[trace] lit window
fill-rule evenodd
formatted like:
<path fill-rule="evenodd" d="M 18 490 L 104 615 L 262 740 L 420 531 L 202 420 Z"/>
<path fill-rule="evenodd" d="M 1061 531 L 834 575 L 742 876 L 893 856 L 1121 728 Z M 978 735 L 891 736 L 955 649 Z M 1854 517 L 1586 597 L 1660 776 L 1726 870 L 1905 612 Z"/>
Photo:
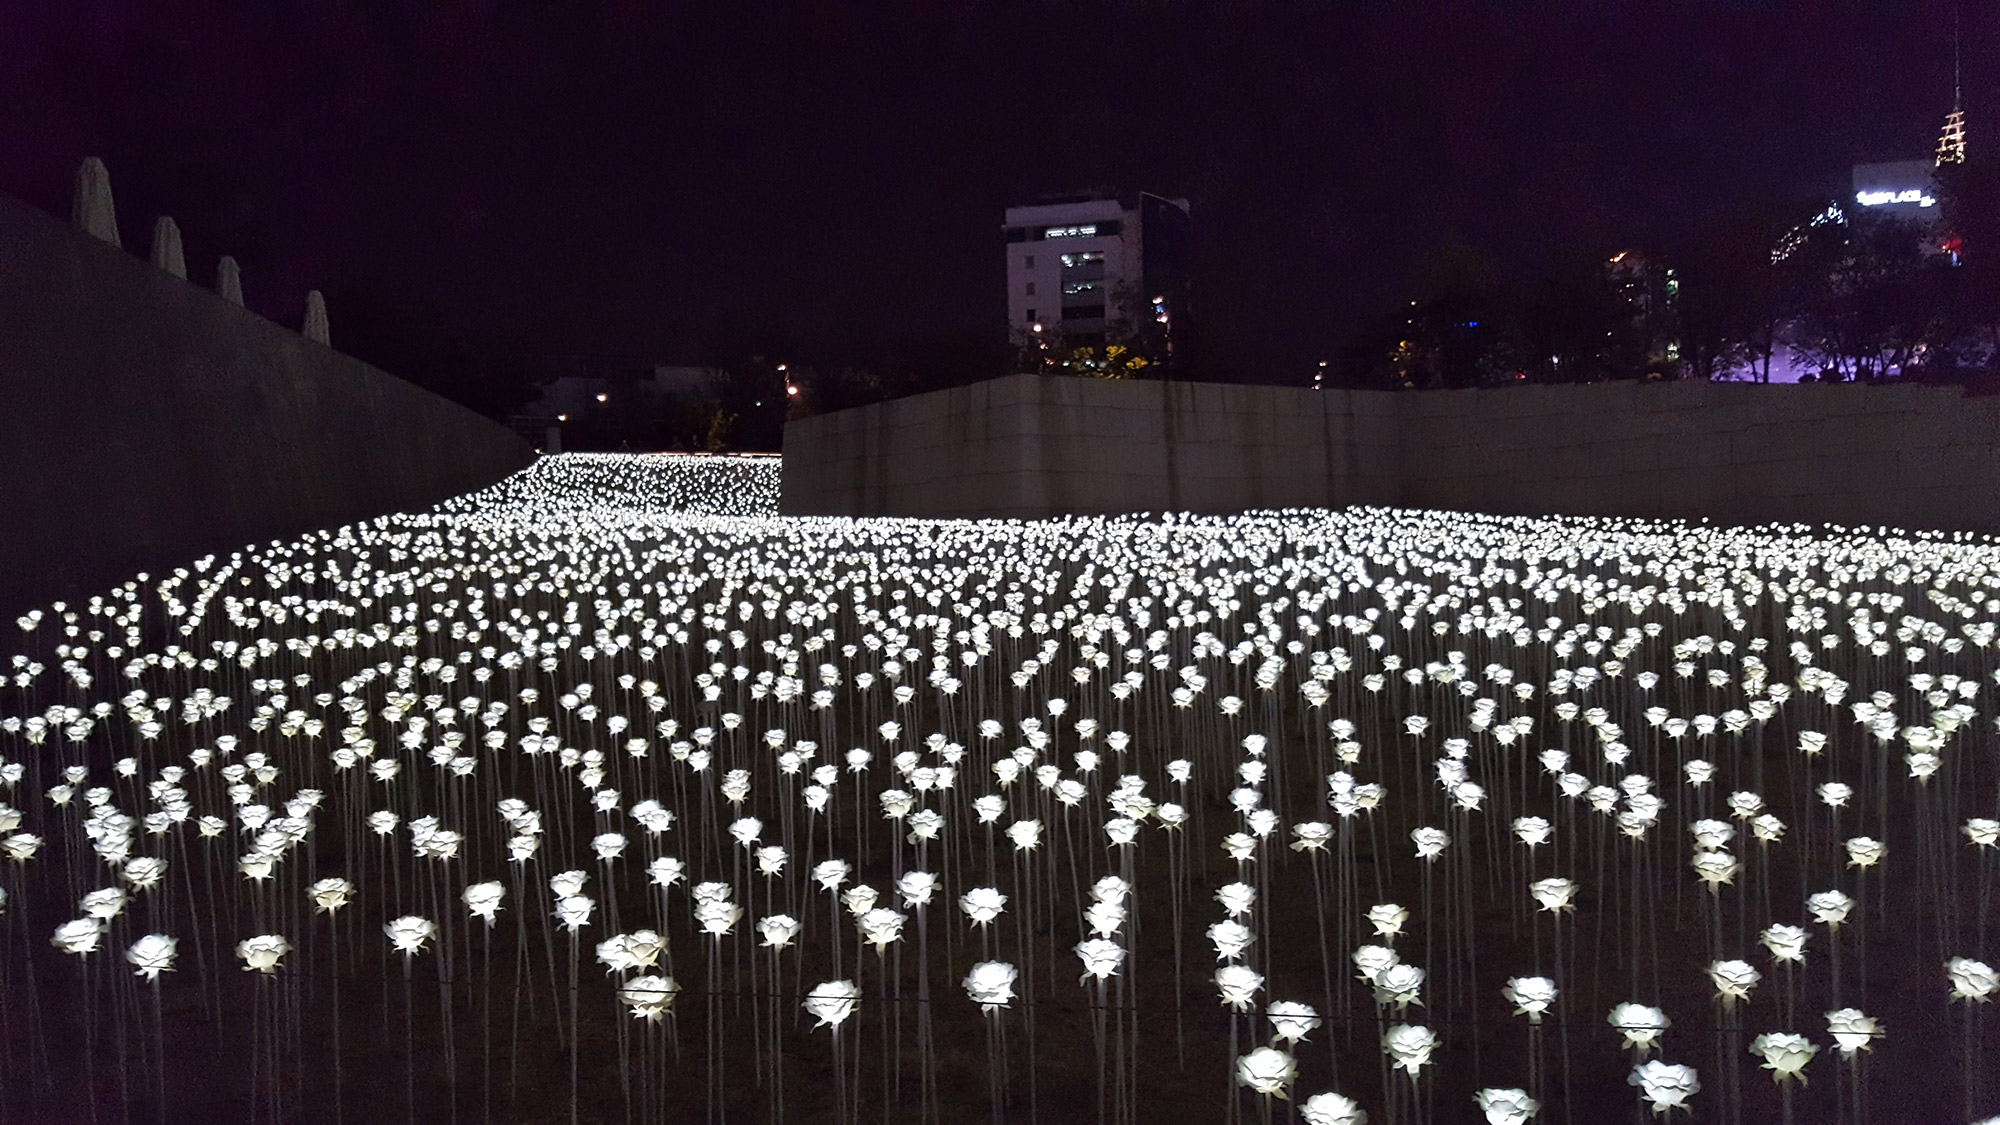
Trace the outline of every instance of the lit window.
<path fill-rule="evenodd" d="M 1100 251 L 1085 252 L 1064 254 L 1060 256 L 1061 264 L 1065 267 L 1074 267 L 1091 263 L 1101 263 L 1104 259 L 1104 252 Z"/>
<path fill-rule="evenodd" d="M 1090 281 L 1081 281 L 1079 282 L 1065 282 L 1062 290 L 1065 295 L 1070 295 L 1090 292 L 1099 288 L 1098 283 Z"/>
<path fill-rule="evenodd" d="M 1098 225 L 1094 223 L 1087 224 L 1064 226 L 1054 226 L 1046 228 L 1043 237 L 1047 239 L 1054 239 L 1074 237 L 1095 237 L 1098 232 Z"/>

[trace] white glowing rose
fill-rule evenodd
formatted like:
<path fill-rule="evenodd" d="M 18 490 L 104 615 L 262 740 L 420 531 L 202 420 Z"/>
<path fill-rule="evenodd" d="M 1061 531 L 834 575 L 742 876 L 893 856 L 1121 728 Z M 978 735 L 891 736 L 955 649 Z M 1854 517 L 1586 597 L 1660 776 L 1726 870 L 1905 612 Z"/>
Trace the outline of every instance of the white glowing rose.
<path fill-rule="evenodd" d="M 984 926 L 997 918 L 1004 909 L 1008 897 L 995 888 L 991 887 L 975 887 L 960 896 L 959 902 L 960 908 L 974 924 Z"/>
<path fill-rule="evenodd" d="M 1500 1089 L 1496 1088 L 1487 1088 L 1475 1092 L 1474 1099 L 1490 1125 L 1525 1125 L 1538 1114 L 1541 1104 L 1524 1090 L 1517 1088 Z"/>
<path fill-rule="evenodd" d="M 1084 975 L 1080 980 L 1095 977 L 1101 980 L 1115 975 L 1125 955 L 1125 950 L 1115 942 L 1105 938 L 1091 938 L 1078 943 L 1073 948 L 1083 965 Z"/>
<path fill-rule="evenodd" d="M 596 956 L 609 972 L 618 973 L 652 967 L 664 949 L 665 939 L 654 931 L 643 930 L 630 934 L 612 936 L 596 946 Z"/>
<path fill-rule="evenodd" d="M 1578 890 L 1577 884 L 1571 880 L 1559 877 L 1552 877 L 1536 881 L 1529 888 L 1541 911 L 1553 912 L 1574 911 L 1573 900 Z"/>
<path fill-rule="evenodd" d="M 407 957 L 423 951 L 424 947 L 437 935 L 438 929 L 435 923 L 419 916 L 409 915 L 395 919 L 384 926 L 384 933 L 390 940 L 394 949 Z"/>
<path fill-rule="evenodd" d="M 1401 933 L 1403 927 L 1409 918 L 1409 912 L 1398 904 L 1384 903 L 1372 907 L 1367 913 L 1367 917 L 1375 931 L 1376 936 L 1392 940 Z"/>
<path fill-rule="evenodd" d="M 1311 1006 L 1293 1001 L 1278 1001 L 1269 1005 L 1266 1010 L 1266 1018 L 1273 1024 L 1273 1038 L 1281 1042 L 1294 1043 L 1301 1041 L 1313 1030 L 1321 1026 L 1323 1022 Z"/>
<path fill-rule="evenodd" d="M 1967 999 L 1983 1004 L 2000 986 L 2000 975 L 1987 963 L 1964 957 L 1955 957 L 1947 964 L 1947 972 L 1952 985 L 1951 999 Z"/>
<path fill-rule="evenodd" d="M 588 924 L 595 905 L 594 900 L 586 896 L 578 895 L 571 895 L 559 899 L 555 907 L 555 916 L 569 930 L 573 932 Z"/>
<path fill-rule="evenodd" d="M 554 896 L 558 899 L 579 895 L 588 879 L 588 874 L 580 870 L 570 870 L 558 874 L 550 878 L 550 887 Z"/>
<path fill-rule="evenodd" d="M 1222 846 L 1226 854 L 1234 861 L 1240 863 L 1254 860 L 1258 838 L 1241 832 L 1230 834 L 1223 839 Z"/>
<path fill-rule="evenodd" d="M 85 915 L 93 919 L 107 922 L 121 913 L 127 899 L 126 893 L 122 888 L 110 887 L 89 892 L 82 896 L 80 908 Z"/>
<path fill-rule="evenodd" d="M 1503 990 L 1503 997 L 1515 1006 L 1515 1014 L 1527 1015 L 1531 1024 L 1540 1024 L 1542 1016 L 1557 998 L 1557 987 L 1549 978 L 1537 977 L 1511 978 Z"/>
<path fill-rule="evenodd" d="M 2000 847 L 2000 820 L 1985 818 L 1969 818 L 1963 826 L 1964 834 L 1973 845 L 1986 848 Z"/>
<path fill-rule="evenodd" d="M 1237 1060 L 1237 1083 L 1260 1095 L 1285 1098 L 1285 1092 L 1297 1077 L 1297 1066 L 1292 1056 L 1286 1052 L 1268 1046 L 1257 1048 Z"/>
<path fill-rule="evenodd" d="M 1377 973 L 1373 981 L 1375 1002 L 1379 1005 L 1393 1004 L 1400 1013 L 1413 1003 L 1421 1006 L 1420 991 L 1426 975 L 1425 971 L 1417 966 L 1406 964 L 1397 964 L 1386 967 Z"/>
<path fill-rule="evenodd" d="M 65 953 L 85 955 L 95 951 L 101 940 L 103 932 L 100 922 L 91 917 L 67 922 L 57 927 L 51 940 L 53 946 Z"/>
<path fill-rule="evenodd" d="M 1691 862 L 1696 875 L 1713 891 L 1718 891 L 1721 885 L 1732 883 L 1734 875 L 1740 870 L 1740 864 L 1731 853 L 1720 851 L 1703 851 L 1695 853 Z"/>
<path fill-rule="evenodd" d="M 874 908 L 879 896 L 874 888 L 866 884 L 859 884 L 841 893 L 842 904 L 852 916 L 859 917 Z"/>
<path fill-rule="evenodd" d="M 1263 986 L 1263 977 L 1247 966 L 1239 965 L 1227 965 L 1217 970 L 1213 978 L 1221 1000 L 1239 1012 L 1248 1011 L 1254 1001 L 1255 994 Z"/>
<path fill-rule="evenodd" d="M 1853 900 L 1842 891 L 1834 890 L 1812 894 L 1807 901 L 1808 910 L 1817 922 L 1835 928 L 1844 923 L 1853 906 Z"/>
<path fill-rule="evenodd" d="M 1364 1110 L 1353 1100 L 1337 1093 L 1325 1092 L 1311 1096 L 1299 1104 L 1298 1110 L 1306 1125 L 1366 1125 L 1368 1118 Z"/>
<path fill-rule="evenodd" d="M 1357 970 L 1357 979 L 1372 982 L 1380 972 L 1400 962 L 1400 958 L 1393 948 L 1371 944 L 1358 947 L 1351 956 Z"/>
<path fill-rule="evenodd" d="M 884 953 L 889 945 L 900 939 L 902 928 L 907 919 L 906 915 L 890 908 L 878 907 L 869 910 L 860 916 L 857 924 L 867 941 L 875 946 L 879 954 Z"/>
<path fill-rule="evenodd" d="M 652 1022 L 657 1022 L 666 1015 L 679 989 L 679 985 L 672 978 L 659 975 L 642 975 L 623 983 L 617 990 L 618 999 L 630 1007 L 634 1016 Z"/>
<path fill-rule="evenodd" d="M 1825 802 L 1828 808 L 1836 809 L 1846 804 L 1854 795 L 1854 787 L 1838 781 L 1829 781 L 1819 787 L 1819 799 Z"/>
<path fill-rule="evenodd" d="M 1842 1056 L 1853 1059 L 1858 1051 L 1872 1050 L 1872 1041 L 1882 1034 L 1878 1020 L 1854 1008 L 1845 1008 L 1825 1013 L 1829 1032 Z"/>
<path fill-rule="evenodd" d="M 470 915 L 484 919 L 489 927 L 495 923 L 505 895 L 505 887 L 497 880 L 468 885 L 461 895 Z"/>
<path fill-rule="evenodd" d="M 135 975 L 143 976 L 150 981 L 156 981 L 160 972 L 171 971 L 176 955 L 177 939 L 165 934 L 152 934 L 141 937 L 126 952 L 126 960 L 135 967 Z"/>
<path fill-rule="evenodd" d="M 1737 1000 L 1747 1000 L 1750 992 L 1761 980 L 1761 974 L 1746 961 L 1730 959 L 1712 962 L 1708 971 L 1719 997 L 1727 1008 Z"/>
<path fill-rule="evenodd" d="M 268 974 L 275 972 L 281 959 L 292 947 L 284 937 L 275 934 L 254 936 L 238 943 L 236 950 L 238 956 L 245 962 L 244 970 Z"/>
<path fill-rule="evenodd" d="M 1680 1108 L 1688 1108 L 1688 1100 L 1702 1089 L 1695 1069 L 1683 1064 L 1669 1064 L 1656 1060 L 1650 1060 L 1635 1067 L 1628 1079 L 1628 1084 L 1638 1087 L 1645 1098 L 1651 1103 L 1653 1112 L 1657 1114 Z"/>
<path fill-rule="evenodd" d="M 1208 928 L 1208 940 L 1215 943 L 1215 960 L 1220 961 L 1234 961 L 1240 959 L 1253 941 L 1257 940 L 1248 927 L 1237 921 L 1225 919 Z"/>
<path fill-rule="evenodd" d="M 845 882 L 851 872 L 851 865 L 841 859 L 830 859 L 816 864 L 812 873 L 812 877 L 822 890 L 835 891 Z"/>
<path fill-rule="evenodd" d="M 1290 847 L 1296 851 L 1320 851 L 1330 842 L 1333 836 L 1332 826 L 1323 822 L 1306 822 L 1295 825 L 1293 830 L 1294 841 Z"/>
<path fill-rule="evenodd" d="M 1781 1082 L 1797 1078 L 1802 1080 L 1800 1073 L 1821 1048 L 1802 1035 L 1787 1032 L 1761 1033 L 1750 1043 L 1749 1052 L 1765 1059 L 1763 1067 L 1774 1071 L 1774 1080 Z"/>
<path fill-rule="evenodd" d="M 778 914 L 761 918 L 756 926 L 766 947 L 778 949 L 787 947 L 802 930 L 802 923 L 788 915 Z"/>
<path fill-rule="evenodd" d="M 1004 962 L 988 961 L 976 963 L 971 969 L 963 983 L 970 999 L 981 1006 L 982 1011 L 988 1013 L 1010 1006 L 1014 996 L 1013 987 L 1019 975 L 1015 966 Z"/>
<path fill-rule="evenodd" d="M 1885 845 L 1869 837 L 1861 836 L 1846 840 L 1845 846 L 1849 859 L 1849 866 L 1870 867 L 1879 863 L 1886 851 Z"/>
<path fill-rule="evenodd" d="M 1552 832 L 1552 825 L 1544 818 L 1536 816 L 1526 816 L 1515 819 L 1513 829 L 1518 839 L 1532 848 L 1548 842 Z"/>
<path fill-rule="evenodd" d="M 807 994 L 801 1006 L 819 1021 L 815 1026 L 838 1026 L 852 1015 L 861 995 L 860 988 L 851 979 L 819 983 Z"/>
<path fill-rule="evenodd" d="M 1699 850 L 1719 850 L 1725 848 L 1735 835 L 1735 828 L 1727 822 L 1713 819 L 1699 819 L 1689 826 Z"/>
<path fill-rule="evenodd" d="M 1644 1052 L 1656 1049 L 1663 1034 L 1672 1024 L 1662 1009 L 1629 1002 L 1617 1005 L 1610 1014 L 1607 1022 L 1622 1035 L 1624 1047 Z"/>
<path fill-rule="evenodd" d="M 1221 887 L 1214 896 L 1215 900 L 1222 905 L 1229 917 L 1238 918 L 1251 911 L 1254 906 L 1256 898 L 1255 888 L 1247 884 L 1239 882 L 1232 882 Z"/>
<path fill-rule="evenodd" d="M 1410 832 L 1410 837 L 1416 849 L 1417 856 L 1427 861 L 1434 861 L 1440 856 L 1450 841 L 1447 833 L 1435 827 L 1420 827 Z"/>
<path fill-rule="evenodd" d="M 1389 1028 L 1383 1038 L 1383 1048 L 1395 1067 L 1405 1070 L 1414 1082 L 1421 1067 L 1428 1064 L 1439 1043 L 1435 1034 L 1427 1027 L 1398 1024 Z"/>
<path fill-rule="evenodd" d="M 355 887 L 349 880 L 339 877 L 327 877 L 314 882 L 308 889 L 308 895 L 318 911 L 329 913 L 337 910 L 348 903 L 354 894 Z"/>
<path fill-rule="evenodd" d="M 1757 938 L 1770 951 L 1773 959 L 1780 961 L 1803 962 L 1806 958 L 1806 931 L 1798 926 L 1788 926 L 1781 923 L 1766 928 Z"/>

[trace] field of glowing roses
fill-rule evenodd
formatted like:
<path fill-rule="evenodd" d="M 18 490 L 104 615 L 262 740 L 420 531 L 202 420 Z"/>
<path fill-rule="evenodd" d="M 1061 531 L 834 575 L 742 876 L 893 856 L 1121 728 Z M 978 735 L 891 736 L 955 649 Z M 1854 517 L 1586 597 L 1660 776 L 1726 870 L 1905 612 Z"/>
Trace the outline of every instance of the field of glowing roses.
<path fill-rule="evenodd" d="M 0 1121 L 886 1121 L 1719 1122 L 1980 1122 L 2000 1113 L 2000 1035 L 1985 1026 L 1998 963 L 2000 546 L 1982 536 L 1798 527 L 1760 529 L 1378 509 L 1016 522 L 779 518 L 776 459 L 565 455 L 445 505 L 205 559 L 22 617 L 0 652 Z"/>

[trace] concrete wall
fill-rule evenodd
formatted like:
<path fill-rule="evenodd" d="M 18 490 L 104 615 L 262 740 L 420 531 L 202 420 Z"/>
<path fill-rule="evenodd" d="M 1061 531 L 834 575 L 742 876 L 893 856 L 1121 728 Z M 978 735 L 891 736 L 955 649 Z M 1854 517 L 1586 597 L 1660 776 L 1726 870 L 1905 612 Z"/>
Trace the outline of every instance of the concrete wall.
<path fill-rule="evenodd" d="M 304 338 L 8 197 L 0 196 L 0 613 L 8 623 L 24 608 L 100 590 L 143 569 L 162 570 L 211 552 L 430 503 L 493 481 L 533 460 L 532 449 L 505 428 L 388 374 Z"/>
<path fill-rule="evenodd" d="M 1968 397 L 1955 387 L 1626 383 L 1403 394 L 1181 383 L 1111 382 L 1023 375 L 795 422 L 786 431 L 783 510 L 794 513 L 1017 517 L 1166 510 L 1225 512 L 1269 507 L 1389 504 L 1506 513 L 1708 517 L 1724 524 L 1793 521 L 2000 530 L 2000 397 Z"/>

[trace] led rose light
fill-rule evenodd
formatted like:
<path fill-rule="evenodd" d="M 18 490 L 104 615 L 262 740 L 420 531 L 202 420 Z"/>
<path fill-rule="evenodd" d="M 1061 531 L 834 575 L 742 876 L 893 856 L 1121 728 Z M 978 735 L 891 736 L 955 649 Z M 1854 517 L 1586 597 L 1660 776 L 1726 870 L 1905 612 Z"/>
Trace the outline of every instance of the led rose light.
<path fill-rule="evenodd" d="M 1628 1084 L 1639 1088 L 1642 1095 L 1650 1103 L 1653 1113 L 1660 1114 L 1676 1109 L 1687 1109 L 1689 1099 L 1700 1092 L 1701 1088 L 1695 1069 L 1683 1064 L 1669 1064 L 1656 1060 L 1649 1060 L 1635 1067 L 1628 1079 Z"/>
<path fill-rule="evenodd" d="M 1432 827 L 1420 827 L 1409 833 L 1418 857 L 1427 861 L 1434 861 L 1440 856 L 1451 840 L 1443 830 Z"/>
<path fill-rule="evenodd" d="M 1217 961 L 1231 961 L 1241 959 L 1249 945 L 1255 940 L 1251 931 L 1243 925 L 1232 920 L 1224 920 L 1210 926 L 1206 932 L 1209 939 L 1215 946 Z"/>
<path fill-rule="evenodd" d="M 1015 966 L 1004 962 L 987 961 L 974 964 L 963 983 L 970 999 L 981 1006 L 982 1012 L 989 1013 L 1011 1006 L 1014 996 L 1014 985 L 1019 976 Z"/>
<path fill-rule="evenodd" d="M 1955 1000 L 1964 999 L 1984 1004 L 2000 985 L 2000 975 L 1989 965 L 1981 961 L 1963 957 L 1953 957 L 1947 965 L 1947 973 L 1952 987 L 1951 998 Z"/>
<path fill-rule="evenodd" d="M 1574 911 L 1573 901 L 1579 888 L 1571 879 L 1552 877 L 1537 881 L 1530 886 L 1530 891 L 1542 911 L 1551 912 Z"/>
<path fill-rule="evenodd" d="M 1383 1050 L 1390 1058 L 1394 1067 L 1405 1070 L 1414 1083 L 1421 1068 L 1429 1063 L 1440 1042 L 1435 1034 L 1427 1027 L 1399 1024 L 1389 1027 L 1383 1037 Z"/>
<path fill-rule="evenodd" d="M 1853 900 L 1842 891 L 1834 890 L 1812 894 L 1807 901 L 1808 909 L 1815 921 L 1835 929 L 1845 922 L 1853 906 Z"/>
<path fill-rule="evenodd" d="M 1297 1076 L 1297 1063 L 1289 1053 L 1265 1045 L 1237 1058 L 1237 1083 L 1264 1097 L 1284 1097 Z"/>
<path fill-rule="evenodd" d="M 1394 1005 L 1399 1015 L 1411 1004 L 1421 1005 L 1420 992 L 1426 975 L 1423 969 L 1409 964 L 1393 964 L 1378 971 L 1373 980 L 1375 1002 L 1381 1006 Z"/>
<path fill-rule="evenodd" d="M 1298 1110 L 1306 1125 L 1367 1125 L 1368 1116 L 1355 1101 L 1337 1093 L 1325 1092 L 1311 1096 L 1298 1104 Z"/>
<path fill-rule="evenodd" d="M 125 955 L 126 960 L 135 967 L 135 974 L 143 977 L 150 981 L 157 981 L 159 973 L 172 970 L 177 953 L 177 939 L 165 934 L 150 934 L 140 938 L 129 947 Z"/>
<path fill-rule="evenodd" d="M 1540 1024 L 1542 1016 L 1554 1002 L 1558 994 L 1555 983 L 1547 978 L 1538 977 L 1511 978 L 1502 991 L 1503 998 L 1515 1006 L 1515 1014 L 1527 1016 L 1531 1024 Z"/>
<path fill-rule="evenodd" d="M 983 926 L 995 920 L 1004 910 L 1008 898 L 996 888 L 990 887 L 975 887 L 960 896 L 959 903 L 961 909 L 975 925 Z"/>
<path fill-rule="evenodd" d="M 851 979 L 819 983 L 808 993 L 801 1005 L 817 1020 L 816 1027 L 830 1026 L 836 1028 L 853 1014 L 861 995 L 860 989 Z"/>
<path fill-rule="evenodd" d="M 1795 1078 L 1803 1082 L 1802 1071 L 1821 1048 L 1802 1035 L 1787 1032 L 1762 1033 L 1750 1043 L 1749 1052 L 1764 1059 L 1763 1067 L 1772 1070 L 1774 1080 L 1782 1083 Z"/>
<path fill-rule="evenodd" d="M 1475 1092 L 1474 1100 L 1484 1115 L 1488 1125 L 1527 1125 L 1539 1112 L 1541 1104 L 1524 1090 L 1517 1088 L 1502 1089 L 1488 1088 Z"/>
<path fill-rule="evenodd" d="M 1232 882 L 1221 887 L 1214 896 L 1215 900 L 1222 905 L 1229 917 L 1233 919 L 1242 917 L 1253 909 L 1256 899 L 1255 888 L 1240 882 Z"/>
<path fill-rule="evenodd" d="M 1371 907 L 1367 914 L 1367 918 L 1374 930 L 1376 936 L 1391 940 L 1400 934 L 1409 917 L 1409 912 L 1398 904 L 1386 903 Z"/>
<path fill-rule="evenodd" d="M 1246 1012 L 1252 1006 L 1256 992 L 1262 988 L 1263 977 L 1247 966 L 1231 964 L 1217 969 L 1214 975 L 1214 981 L 1222 1001 L 1238 1012 Z"/>
<path fill-rule="evenodd" d="M 1858 1051 L 1872 1050 L 1872 1042 L 1883 1034 L 1878 1020 L 1854 1008 L 1845 1008 L 1825 1013 L 1829 1033 L 1843 1058 L 1852 1060 Z"/>
<path fill-rule="evenodd" d="M 1643 1054 L 1658 1049 L 1663 1034 L 1672 1024 L 1662 1009 L 1629 1002 L 1617 1005 L 1610 1014 L 1609 1023 L 1622 1037 L 1624 1047 L 1635 1050 Z"/>
<path fill-rule="evenodd" d="M 668 1013 L 680 987 L 672 978 L 659 975 L 642 975 L 622 983 L 616 991 L 619 1001 L 629 1006 L 634 1016 L 656 1024 Z"/>
<path fill-rule="evenodd" d="M 275 973 L 283 956 L 293 948 L 281 935 L 268 934 L 255 936 L 240 941 L 236 948 L 237 955 L 244 963 L 244 970 L 268 974 Z"/>
<path fill-rule="evenodd" d="M 1869 837 L 1861 836 L 1848 839 L 1844 846 L 1849 858 L 1849 866 L 1867 868 L 1879 863 L 1886 851 L 1885 845 Z"/>
<path fill-rule="evenodd" d="M 1780 962 L 1800 963 L 1804 961 L 1808 933 L 1803 928 L 1784 924 L 1775 924 L 1762 931 L 1759 939 L 1774 959 Z"/>
<path fill-rule="evenodd" d="M 385 924 L 383 928 L 395 951 L 402 953 L 406 959 L 422 950 L 437 934 L 437 924 L 419 916 L 405 915 Z"/>
<path fill-rule="evenodd" d="M 1323 1021 L 1311 1006 L 1296 1001 L 1278 1001 L 1270 1004 L 1266 1010 L 1266 1017 L 1273 1026 L 1273 1036 L 1276 1041 L 1293 1044 L 1303 1040 L 1313 1030 L 1321 1026 Z"/>
<path fill-rule="evenodd" d="M 488 927 L 494 926 L 505 895 L 505 887 L 499 881 L 490 881 L 467 886 L 462 894 L 463 901 L 472 916 L 484 919 Z"/>

